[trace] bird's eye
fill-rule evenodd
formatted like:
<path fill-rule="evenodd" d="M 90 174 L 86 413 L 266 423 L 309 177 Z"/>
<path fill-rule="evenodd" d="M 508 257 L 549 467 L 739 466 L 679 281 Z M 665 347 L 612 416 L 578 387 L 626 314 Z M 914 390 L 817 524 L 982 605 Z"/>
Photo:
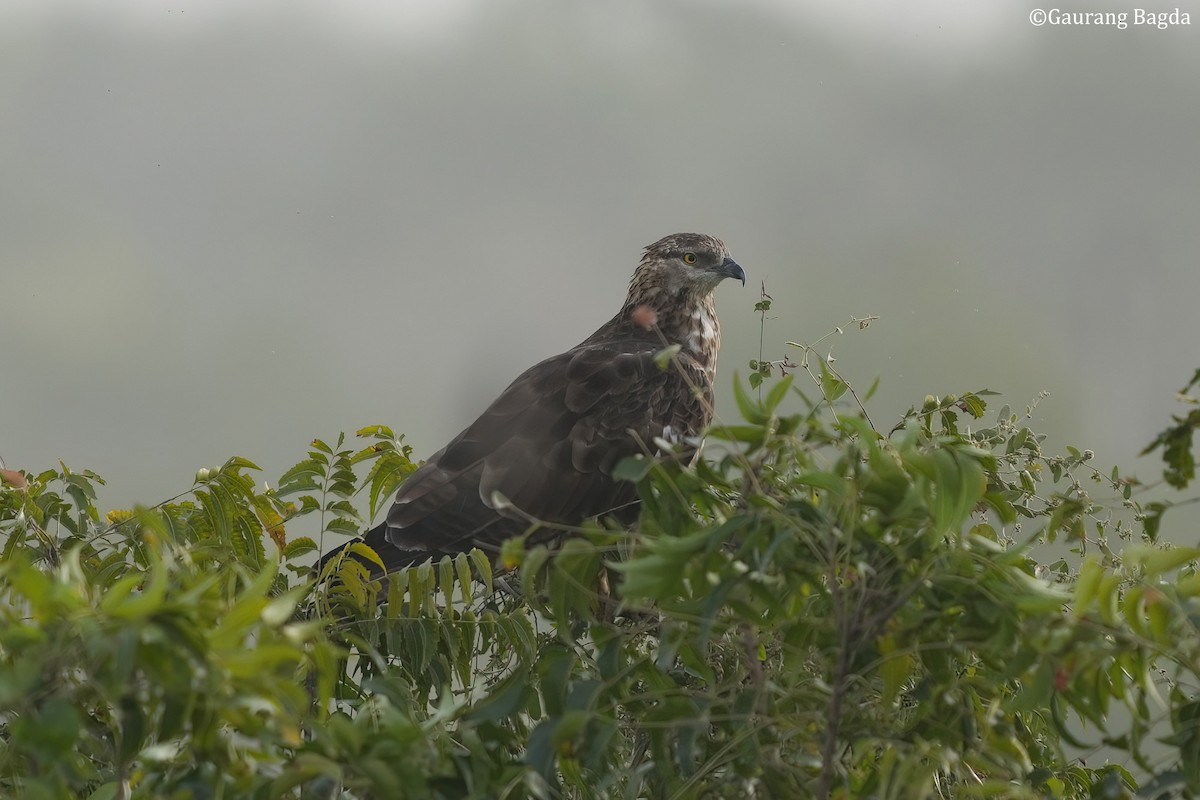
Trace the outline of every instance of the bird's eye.
<path fill-rule="evenodd" d="M 694 265 L 697 261 L 697 257 L 693 252 L 687 252 L 683 254 L 682 259 L 686 264 L 690 265 Z"/>

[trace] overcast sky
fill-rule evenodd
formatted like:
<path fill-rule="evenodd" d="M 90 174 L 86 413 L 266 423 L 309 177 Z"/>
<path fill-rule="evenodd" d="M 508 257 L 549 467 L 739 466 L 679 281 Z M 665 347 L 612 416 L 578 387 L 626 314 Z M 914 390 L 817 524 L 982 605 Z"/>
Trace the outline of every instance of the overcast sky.
<path fill-rule="evenodd" d="M 926 394 L 993 388 L 1018 409 L 1047 389 L 1035 418 L 1058 442 L 1096 449 L 1103 467 L 1117 462 L 1153 478 L 1155 463 L 1135 456 L 1175 410 L 1172 395 L 1196 367 L 1200 184 L 1200 23 L 1159 27 L 1106 25 L 1031 24 L 1032 3 L 611 2 L 429 0 L 316 3 L 7 0 L 0 14 L 0 335 L 0 454 L 10 467 L 39 471 L 61 460 L 105 474 L 111 504 L 152 503 L 187 489 L 195 469 L 239 454 L 262 464 L 271 483 L 317 437 L 380 422 L 406 432 L 421 456 L 438 449 L 526 366 L 575 344 L 615 312 L 642 245 L 680 229 L 722 236 L 751 279 L 717 292 L 725 331 L 720 370 L 725 412 L 732 374 L 758 355 L 759 321 L 752 310 L 762 280 L 776 300 L 763 355 L 782 357 L 788 340 L 814 341 L 841 324 L 848 332 L 829 341 L 847 376 L 863 386 L 882 378 L 875 416 L 890 420 Z M 864 333 L 845 324 L 869 313 L 881 318 Z"/>

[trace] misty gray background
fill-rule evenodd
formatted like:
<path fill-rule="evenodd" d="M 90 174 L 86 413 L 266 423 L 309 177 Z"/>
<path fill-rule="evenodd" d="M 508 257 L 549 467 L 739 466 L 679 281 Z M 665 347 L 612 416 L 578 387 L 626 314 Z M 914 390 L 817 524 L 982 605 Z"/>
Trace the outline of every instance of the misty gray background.
<path fill-rule="evenodd" d="M 151 504 L 190 488 L 194 470 L 240 454 L 262 465 L 267 482 L 304 455 L 309 440 L 379 422 L 395 427 L 426 457 L 464 426 L 524 367 L 577 343 L 616 311 L 642 246 L 672 231 L 695 230 L 722 236 L 751 278 L 717 290 L 724 332 L 719 408 L 732 416 L 731 375 L 759 355 L 758 282 L 775 298 L 764 356 L 783 357 L 785 340 L 814 341 L 841 324 L 847 333 L 829 340 L 841 372 L 861 389 L 882 378 L 872 415 L 883 426 L 925 395 L 993 388 L 1018 410 L 1047 389 L 1033 424 L 1053 433 L 1052 444 L 1094 448 L 1098 463 L 1158 478 L 1158 459 L 1135 456 L 1178 409 L 1172 395 L 1198 365 L 1195 317 L 1200 289 L 1200 4 L 1180 4 L 1195 22 L 1172 30 L 1030 26 L 1031 2 L 777 3 L 430 0 L 426 2 L 73 2 L 10 0 L 0 13 L 0 453 L 10 468 L 88 467 L 107 477 L 106 505 Z M 865 332 L 846 323 L 869 313 L 881 317 Z"/>

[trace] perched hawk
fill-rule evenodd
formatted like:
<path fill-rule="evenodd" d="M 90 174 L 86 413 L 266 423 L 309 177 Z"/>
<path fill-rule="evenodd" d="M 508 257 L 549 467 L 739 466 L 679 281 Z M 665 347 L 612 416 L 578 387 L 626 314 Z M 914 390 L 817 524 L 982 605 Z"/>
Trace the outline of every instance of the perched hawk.
<path fill-rule="evenodd" d="M 637 502 L 636 486 L 611 477 L 621 459 L 653 448 L 656 437 L 685 445 L 711 422 L 715 365 L 720 333 L 711 292 L 725 277 L 745 281 L 745 273 L 718 238 L 681 232 L 649 245 L 631 279 L 626 302 L 615 316 L 574 348 L 536 364 L 518 377 L 480 417 L 404 481 L 384 522 L 367 533 L 364 540 L 391 570 L 477 547 L 495 552 L 504 540 L 529 529 L 528 518 L 573 526 L 590 517 L 611 513 L 626 520 Z M 671 365 L 661 369 L 654 357 L 668 345 L 680 345 Z M 526 517 L 494 504 L 498 492 Z M 337 555 L 345 546 L 323 556 L 319 567 Z"/>

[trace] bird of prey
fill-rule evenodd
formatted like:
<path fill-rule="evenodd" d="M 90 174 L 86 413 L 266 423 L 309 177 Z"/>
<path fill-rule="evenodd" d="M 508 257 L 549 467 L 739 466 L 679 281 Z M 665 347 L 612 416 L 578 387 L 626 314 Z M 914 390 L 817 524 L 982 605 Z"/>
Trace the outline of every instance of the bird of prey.
<path fill-rule="evenodd" d="M 714 370 L 721 335 L 711 292 L 727 277 L 745 281 L 745 274 L 719 239 L 703 234 L 682 233 L 668 236 L 646 247 L 619 312 L 580 344 L 531 367 L 514 380 L 481 416 L 403 481 L 385 520 L 366 534 L 363 541 L 378 554 L 388 571 L 476 548 L 496 552 L 504 540 L 528 531 L 530 517 L 552 525 L 574 526 L 591 517 L 610 515 L 624 522 L 636 518 L 637 486 L 613 478 L 614 467 L 625 457 L 656 450 L 655 439 L 674 443 L 686 453 L 712 419 Z M 664 369 L 656 355 L 671 345 L 680 346 Z M 339 554 L 349 543 L 323 556 L 317 569 Z M 379 567 L 356 555 L 378 579 Z"/>

